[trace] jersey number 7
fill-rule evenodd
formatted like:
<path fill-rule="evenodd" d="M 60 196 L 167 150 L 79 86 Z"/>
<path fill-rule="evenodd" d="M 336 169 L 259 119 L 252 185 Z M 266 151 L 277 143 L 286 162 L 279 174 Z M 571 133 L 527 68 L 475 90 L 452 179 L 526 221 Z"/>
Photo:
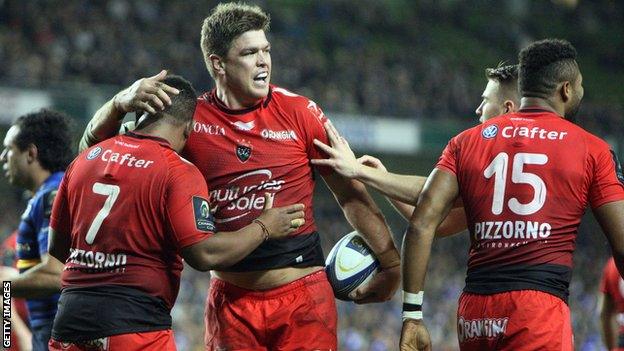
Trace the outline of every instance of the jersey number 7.
<path fill-rule="evenodd" d="M 109 214 L 113 206 L 117 199 L 120 192 L 120 187 L 116 185 L 105 184 L 97 182 L 93 184 L 92 190 L 95 194 L 107 196 L 103 206 L 97 214 L 94 219 L 90 226 L 85 239 L 86 243 L 90 245 L 93 244 L 98 231 L 100 228 L 104 220 Z"/>

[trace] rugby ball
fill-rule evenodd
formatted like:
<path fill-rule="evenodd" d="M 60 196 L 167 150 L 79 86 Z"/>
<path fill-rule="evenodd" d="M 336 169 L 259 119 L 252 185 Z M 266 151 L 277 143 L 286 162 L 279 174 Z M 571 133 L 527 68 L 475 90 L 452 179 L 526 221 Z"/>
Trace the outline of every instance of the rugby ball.
<path fill-rule="evenodd" d="M 336 298 L 346 301 L 352 300 L 348 296 L 349 293 L 370 281 L 376 272 L 380 271 L 380 265 L 373 253 L 357 231 L 353 231 L 342 238 L 337 242 L 327 256 L 325 269 Z"/>

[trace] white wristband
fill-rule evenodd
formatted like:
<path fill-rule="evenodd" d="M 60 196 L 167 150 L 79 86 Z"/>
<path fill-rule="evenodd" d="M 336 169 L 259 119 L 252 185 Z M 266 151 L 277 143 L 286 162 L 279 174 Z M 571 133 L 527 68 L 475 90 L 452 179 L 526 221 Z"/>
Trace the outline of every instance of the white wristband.
<path fill-rule="evenodd" d="M 406 319 L 423 320 L 422 307 L 424 291 L 420 291 L 417 293 L 412 293 L 403 291 L 403 307 L 402 318 L 404 322 Z"/>
<path fill-rule="evenodd" d="M 422 305 L 424 292 L 422 291 L 417 292 L 419 293 L 412 293 L 404 291 L 403 292 L 403 303 Z"/>
<path fill-rule="evenodd" d="M 418 320 L 422 320 L 423 318 L 423 316 L 422 311 L 414 311 L 410 312 L 404 311 L 402 313 L 402 321 L 404 321 L 408 319 Z"/>

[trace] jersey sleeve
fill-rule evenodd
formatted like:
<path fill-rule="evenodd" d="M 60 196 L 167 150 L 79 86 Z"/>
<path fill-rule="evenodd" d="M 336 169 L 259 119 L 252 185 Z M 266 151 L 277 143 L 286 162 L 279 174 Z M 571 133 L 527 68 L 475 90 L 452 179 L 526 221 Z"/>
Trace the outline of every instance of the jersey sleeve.
<path fill-rule="evenodd" d="M 54 189 L 42 194 L 40 201 L 40 212 L 38 211 L 39 216 L 40 216 L 38 224 L 37 233 L 37 238 L 39 249 L 39 254 L 42 255 L 46 254 L 48 251 L 48 239 L 50 220 L 51 215 L 53 208 L 54 201 L 57 194 L 57 189 Z"/>
<path fill-rule="evenodd" d="M 308 100 L 307 106 L 300 108 L 300 113 L 303 114 L 303 118 L 305 131 L 305 141 L 307 153 L 309 159 L 324 159 L 329 156 L 316 146 L 313 142 L 316 139 L 328 145 L 330 144 L 324 125 L 329 121 L 320 107 L 315 102 Z M 324 166 L 322 167 L 316 167 L 322 175 L 326 175 L 333 172 L 333 168 Z"/>
<path fill-rule="evenodd" d="M 57 233 L 62 233 L 66 235 L 71 235 L 71 219 L 69 210 L 68 195 L 68 184 L 72 166 L 70 165 L 65 174 L 54 197 L 53 205 L 51 211 L 49 223 L 49 227 L 53 229 Z"/>
<path fill-rule="evenodd" d="M 453 174 L 457 175 L 458 148 L 457 137 L 453 137 L 449 142 L 443 151 L 435 168 L 449 172 Z"/>
<path fill-rule="evenodd" d="M 618 160 L 614 153 L 608 147 L 606 143 L 598 147 L 596 152 L 591 155 L 593 162 L 593 169 L 591 169 L 593 175 L 589 190 L 589 202 L 592 208 L 597 208 L 607 203 L 624 200 L 624 180 L 615 170 L 621 170 Z"/>
<path fill-rule="evenodd" d="M 165 198 L 166 213 L 175 241 L 180 249 L 197 243 L 213 235 L 215 230 L 213 217 L 209 206 L 207 186 L 204 179 L 196 168 L 189 164 L 188 165 L 176 166 L 171 168 L 171 173 L 168 180 Z"/>

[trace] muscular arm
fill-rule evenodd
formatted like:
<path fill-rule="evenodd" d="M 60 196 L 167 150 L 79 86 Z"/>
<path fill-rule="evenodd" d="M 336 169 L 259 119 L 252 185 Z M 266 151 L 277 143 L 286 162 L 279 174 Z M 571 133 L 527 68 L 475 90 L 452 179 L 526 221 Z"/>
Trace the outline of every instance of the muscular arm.
<path fill-rule="evenodd" d="M 12 296 L 24 298 L 42 298 L 60 292 L 61 286 L 61 275 L 64 264 L 57 259 L 45 254 L 42 258 L 42 262 L 23 273 L 16 276 L 12 279 L 11 288 Z"/>
<path fill-rule="evenodd" d="M 458 194 L 458 186 L 456 177 L 450 173 L 434 169 L 429 178 L 420 196 L 415 210 L 410 220 L 410 224 L 404 238 L 402 251 L 403 255 L 403 289 L 408 292 L 417 293 L 424 290 L 424 282 L 433 239 L 436 229 L 449 212 Z"/>
<path fill-rule="evenodd" d="M 617 347 L 618 333 L 617 314 L 614 300 L 609 294 L 603 293 L 600 298 L 600 312 L 601 332 L 604 343 L 608 350 L 614 349 Z"/>
<path fill-rule="evenodd" d="M 610 244 L 615 263 L 620 275 L 624 277 L 624 201 L 615 201 L 593 209 L 594 214 Z"/>
<path fill-rule="evenodd" d="M 121 126 L 124 117 L 126 113 L 118 110 L 115 106 L 114 101 L 115 98 L 112 98 L 99 109 L 87 125 L 79 143 L 79 153 L 101 141 L 116 135 Z"/>
<path fill-rule="evenodd" d="M 58 233 L 49 227 L 49 241 L 48 254 L 42 255 L 42 262 L 30 269 L 12 279 L 12 292 L 15 297 L 30 298 L 39 298 L 48 296 L 59 292 L 61 288 L 61 274 L 64 266 L 64 262 L 69 255 L 70 242 L 68 234 Z"/>
<path fill-rule="evenodd" d="M 290 234 L 305 223 L 304 204 L 296 204 L 282 207 L 272 208 L 272 197 L 265 193 L 265 208 L 263 212 L 257 219 L 261 224 L 254 222 L 234 232 L 220 232 L 198 243 L 182 249 L 181 254 L 190 266 L 200 271 L 217 270 L 231 266 L 247 256 L 265 240 L 265 235 L 270 239 L 277 239 L 282 238 Z"/>
<path fill-rule="evenodd" d="M 123 118 L 126 113 L 141 110 L 153 114 L 158 110 L 164 109 L 165 105 L 171 105 L 171 100 L 168 94 L 179 94 L 178 90 L 161 82 L 167 75 L 167 71 L 163 70 L 155 76 L 139 79 L 130 86 L 118 93 L 98 110 L 89 122 L 81 139 L 79 145 L 79 151 L 81 152 L 87 148 L 101 141 L 116 135 L 120 129 Z"/>
<path fill-rule="evenodd" d="M 260 225 L 253 223 L 235 232 L 224 232 L 216 233 L 211 237 L 198 243 L 182 249 L 181 255 L 190 266 L 199 271 L 206 271 L 214 269 L 218 270 L 232 265 L 239 261 L 249 254 L 264 241 L 264 234 Z"/>

